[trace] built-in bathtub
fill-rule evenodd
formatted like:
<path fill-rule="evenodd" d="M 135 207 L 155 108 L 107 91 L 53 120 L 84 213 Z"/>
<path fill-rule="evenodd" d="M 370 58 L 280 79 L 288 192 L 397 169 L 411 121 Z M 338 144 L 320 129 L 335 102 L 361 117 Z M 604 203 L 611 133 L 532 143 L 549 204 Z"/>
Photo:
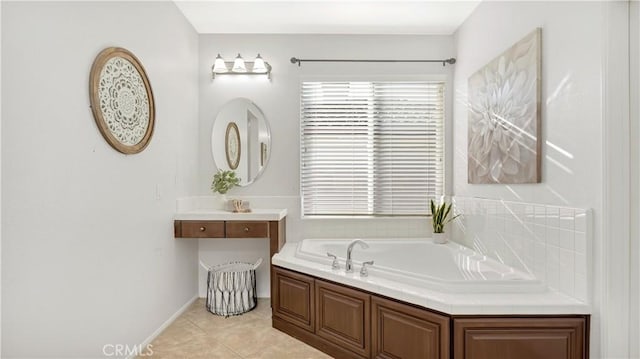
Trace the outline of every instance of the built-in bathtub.
<path fill-rule="evenodd" d="M 356 268 L 356 277 L 363 261 L 374 260 L 374 265 L 368 268 L 369 275 L 392 280 L 398 283 L 404 283 L 448 293 L 510 293 L 541 292 L 546 289 L 545 285 L 531 274 L 520 271 L 489 258 L 461 245 L 450 242 L 446 244 L 437 244 L 429 239 L 370 239 L 365 241 L 370 247 L 365 249 L 355 246 L 352 252 L 352 258 Z M 333 261 L 327 256 L 327 252 L 337 256 L 343 268 L 346 260 L 347 247 L 350 241 L 344 240 L 305 239 L 297 245 L 295 254 L 297 258 L 330 265 Z"/>
<path fill-rule="evenodd" d="M 456 243 L 438 244 L 426 239 L 362 239 L 370 246 L 365 250 L 356 245 L 351 253 L 355 269 L 352 273 L 344 273 L 347 248 L 352 239 L 305 239 L 299 242 L 288 242 L 271 260 L 274 265 L 364 290 L 450 314 L 588 314 L 590 310 L 588 304 L 554 290 L 549 289 L 544 281 L 537 278 L 532 274 L 511 267 Z M 369 275 L 365 277 L 359 276 L 362 262 L 371 260 L 375 262 L 368 270 Z M 337 255 L 340 269 L 332 269 L 332 260 L 326 253 Z"/>

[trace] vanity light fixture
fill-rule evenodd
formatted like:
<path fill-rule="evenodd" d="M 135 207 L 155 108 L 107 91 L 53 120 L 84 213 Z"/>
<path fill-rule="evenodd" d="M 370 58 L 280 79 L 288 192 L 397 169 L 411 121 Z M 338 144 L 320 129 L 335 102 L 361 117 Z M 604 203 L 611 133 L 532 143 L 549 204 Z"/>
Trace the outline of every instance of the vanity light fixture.
<path fill-rule="evenodd" d="M 244 60 L 238 52 L 237 58 L 236 56 L 232 70 L 232 72 L 243 73 L 247 72 Z"/>
<path fill-rule="evenodd" d="M 218 54 L 215 60 L 214 66 L 213 68 L 213 72 L 218 74 L 220 73 L 224 73 L 228 72 L 228 69 L 223 58 L 222 58 L 220 54 Z"/>
<path fill-rule="evenodd" d="M 265 63 L 259 53 L 254 61 L 254 62 L 252 71 L 255 73 L 266 73 L 267 71 L 267 67 L 266 69 Z"/>
<path fill-rule="evenodd" d="M 246 62 L 239 53 L 238 54 L 233 62 L 228 62 L 223 59 L 220 54 L 217 55 L 212 68 L 212 77 L 214 80 L 216 76 L 221 75 L 266 75 L 270 80 L 270 74 L 272 69 L 268 62 L 264 61 L 264 60 L 259 53 L 253 62 L 250 61 Z"/>

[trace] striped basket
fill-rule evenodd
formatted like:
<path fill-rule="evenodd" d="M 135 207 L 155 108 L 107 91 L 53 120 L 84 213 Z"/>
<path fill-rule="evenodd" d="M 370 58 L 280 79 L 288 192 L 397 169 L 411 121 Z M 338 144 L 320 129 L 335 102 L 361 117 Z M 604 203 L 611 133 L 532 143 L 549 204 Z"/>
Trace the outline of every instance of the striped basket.
<path fill-rule="evenodd" d="M 262 262 L 261 258 L 254 264 L 239 262 L 234 262 L 212 266 L 208 266 L 201 262 L 201 265 L 208 271 L 206 307 L 211 313 L 227 317 L 242 314 L 250 311 L 255 308 L 257 303 L 256 280 L 256 270 Z"/>

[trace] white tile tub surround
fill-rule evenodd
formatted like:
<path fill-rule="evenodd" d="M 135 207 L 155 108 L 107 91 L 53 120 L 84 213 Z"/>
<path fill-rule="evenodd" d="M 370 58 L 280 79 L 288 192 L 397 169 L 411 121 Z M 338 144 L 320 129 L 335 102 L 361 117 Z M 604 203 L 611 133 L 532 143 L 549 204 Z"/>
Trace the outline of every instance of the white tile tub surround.
<path fill-rule="evenodd" d="M 555 290 L 586 303 L 589 303 L 588 290 L 590 247 L 591 210 L 488 199 L 460 197 L 451 197 L 455 213 L 463 215 L 451 226 L 452 238 L 490 257 L 516 268 L 533 274 L 538 278 L 545 281 L 550 289 Z"/>

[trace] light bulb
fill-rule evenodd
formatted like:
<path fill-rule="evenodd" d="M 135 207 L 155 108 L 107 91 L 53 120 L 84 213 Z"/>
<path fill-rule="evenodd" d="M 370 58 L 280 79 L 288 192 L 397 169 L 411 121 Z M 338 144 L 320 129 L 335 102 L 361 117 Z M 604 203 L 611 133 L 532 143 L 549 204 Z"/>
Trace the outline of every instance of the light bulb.
<path fill-rule="evenodd" d="M 252 71 L 255 73 L 266 73 L 267 71 L 267 69 L 264 61 L 260 55 L 261 54 L 258 54 L 254 62 L 254 63 Z"/>
<path fill-rule="evenodd" d="M 224 73 L 228 72 L 228 69 L 223 58 L 218 54 L 215 60 L 213 71 L 215 73 Z"/>
<path fill-rule="evenodd" d="M 240 54 L 239 53 L 235 59 L 234 64 L 232 70 L 233 72 L 237 72 L 242 73 L 246 72 L 245 62 L 244 61 Z"/>

